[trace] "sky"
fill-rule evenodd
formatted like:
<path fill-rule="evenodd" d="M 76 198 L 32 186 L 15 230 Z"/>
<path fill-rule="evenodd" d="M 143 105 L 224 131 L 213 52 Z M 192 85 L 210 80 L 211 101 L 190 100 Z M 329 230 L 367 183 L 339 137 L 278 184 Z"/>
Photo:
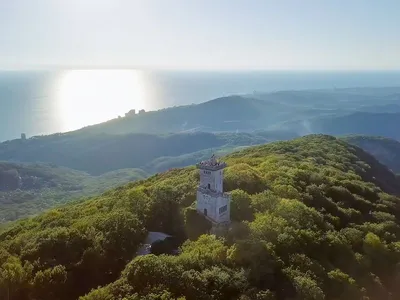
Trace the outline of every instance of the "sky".
<path fill-rule="evenodd" d="M 93 67 L 131 67 L 157 69 L 204 70 L 400 70 L 400 1 L 395 0 L 249 0 L 35 0 L 0 0 L 0 68 Z"/>

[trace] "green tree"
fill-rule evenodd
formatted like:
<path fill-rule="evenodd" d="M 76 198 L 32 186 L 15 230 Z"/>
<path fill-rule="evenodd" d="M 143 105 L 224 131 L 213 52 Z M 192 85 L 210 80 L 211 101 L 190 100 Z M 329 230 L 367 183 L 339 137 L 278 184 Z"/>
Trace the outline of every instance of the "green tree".
<path fill-rule="evenodd" d="M 53 268 L 45 269 L 47 270 L 37 272 L 34 277 L 32 291 L 34 298 L 39 299 L 46 300 L 65 299 L 65 294 L 66 290 L 64 285 L 67 280 L 67 273 L 65 267 L 58 265 Z"/>
<path fill-rule="evenodd" d="M 238 189 L 231 192 L 231 196 L 232 198 L 230 206 L 231 220 L 236 221 L 250 221 L 254 218 L 253 214 L 253 210 L 251 206 L 251 200 L 250 195 L 249 195 L 245 192 L 241 190 Z"/>
<path fill-rule="evenodd" d="M 23 266 L 18 258 L 14 257 L 9 257 L 0 267 L 0 291 L 2 291 L 0 294 L 0 299 L 8 300 L 17 299 L 24 299 L 26 296 L 26 291 L 29 286 L 29 282 L 28 282 L 31 270 L 28 266 Z"/>

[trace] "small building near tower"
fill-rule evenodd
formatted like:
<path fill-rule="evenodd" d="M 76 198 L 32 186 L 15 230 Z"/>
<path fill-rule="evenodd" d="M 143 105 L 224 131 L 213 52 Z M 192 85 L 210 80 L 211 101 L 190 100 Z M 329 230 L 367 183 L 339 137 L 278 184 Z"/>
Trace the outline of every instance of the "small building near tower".
<path fill-rule="evenodd" d="M 223 169 L 227 166 L 225 162 L 218 161 L 214 154 L 210 159 L 196 164 L 196 166 L 200 171 L 200 183 L 197 190 L 197 207 L 196 209 L 198 213 L 204 215 L 208 220 L 212 222 L 213 227 L 218 227 L 221 225 L 230 225 L 230 206 L 231 196 L 223 191 Z"/>
<path fill-rule="evenodd" d="M 145 113 L 145 110 L 144 109 L 140 109 L 139 112 L 139 114 L 141 114 Z"/>
<path fill-rule="evenodd" d="M 25 133 L 21 133 L 21 140 L 26 140 L 26 134 Z"/>

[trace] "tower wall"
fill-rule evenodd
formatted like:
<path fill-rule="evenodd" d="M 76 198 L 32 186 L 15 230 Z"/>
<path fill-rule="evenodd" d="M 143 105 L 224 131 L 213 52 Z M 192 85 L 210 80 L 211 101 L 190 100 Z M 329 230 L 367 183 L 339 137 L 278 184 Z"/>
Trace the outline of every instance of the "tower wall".
<path fill-rule="evenodd" d="M 197 192 L 197 211 L 205 216 L 212 221 L 217 223 L 221 223 L 230 222 L 230 202 L 231 198 L 229 194 L 214 194 L 208 193 L 199 189 Z"/>
<path fill-rule="evenodd" d="M 200 187 L 208 188 L 214 191 L 223 193 L 223 170 L 221 169 L 216 171 L 204 169 L 200 169 Z"/>
<path fill-rule="evenodd" d="M 197 166 L 200 172 L 200 183 L 197 192 L 197 211 L 211 221 L 217 226 L 230 223 L 230 204 L 231 196 L 228 194 L 223 192 L 223 170 L 226 166 L 226 163 L 217 161 L 214 155 L 209 160 L 198 163 Z"/>
<path fill-rule="evenodd" d="M 223 170 L 218 170 L 220 171 L 215 171 L 214 179 L 216 190 L 216 191 L 223 192 Z"/>
<path fill-rule="evenodd" d="M 207 194 L 200 191 L 197 191 L 197 211 L 202 214 L 206 216 L 208 218 L 214 221 L 216 221 L 217 217 L 217 202 L 215 198 Z"/>

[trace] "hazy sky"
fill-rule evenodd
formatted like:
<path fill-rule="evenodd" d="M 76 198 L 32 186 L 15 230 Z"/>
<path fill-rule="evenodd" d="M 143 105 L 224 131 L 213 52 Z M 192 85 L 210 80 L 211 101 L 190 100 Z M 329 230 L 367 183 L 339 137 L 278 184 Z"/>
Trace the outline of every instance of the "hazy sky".
<path fill-rule="evenodd" d="M 111 65 L 177 69 L 400 69 L 400 0 L 375 0 L 273 0 L 124 0 L 0 0 L 0 68 L 27 68 L 41 66 L 67 66 L 72 65 L 97 66 Z"/>

